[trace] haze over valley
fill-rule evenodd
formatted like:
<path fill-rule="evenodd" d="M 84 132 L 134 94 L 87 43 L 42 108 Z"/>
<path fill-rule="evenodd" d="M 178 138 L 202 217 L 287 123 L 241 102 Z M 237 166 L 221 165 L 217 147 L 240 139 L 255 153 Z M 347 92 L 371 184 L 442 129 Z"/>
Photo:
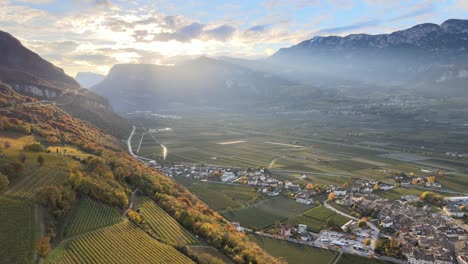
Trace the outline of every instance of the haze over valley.
<path fill-rule="evenodd" d="M 58 1 L 0 0 L 0 223 L 0 263 L 260 263 L 331 263 L 335 264 L 374 263 L 468 263 L 468 6 L 463 0 L 443 1 L 170 1 L 138 1 L 100 0 Z"/>

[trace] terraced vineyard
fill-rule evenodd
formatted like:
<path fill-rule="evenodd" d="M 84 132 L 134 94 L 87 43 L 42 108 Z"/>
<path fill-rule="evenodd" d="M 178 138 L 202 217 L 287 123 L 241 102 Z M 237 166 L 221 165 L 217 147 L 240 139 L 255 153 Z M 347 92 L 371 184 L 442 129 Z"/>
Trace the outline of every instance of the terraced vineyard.
<path fill-rule="evenodd" d="M 20 181 L 15 184 L 5 192 L 6 195 L 11 196 L 25 198 L 33 198 L 36 191 L 43 187 L 50 186 L 55 186 L 60 185 L 66 181 L 67 171 L 62 169 L 52 168 L 43 166 L 33 169 L 23 177 Z"/>
<path fill-rule="evenodd" d="M 178 245 L 183 245 L 197 243 L 197 241 L 193 235 L 182 227 L 179 223 L 158 206 L 149 198 L 143 197 L 141 202 L 140 211 L 143 216 L 153 230 L 159 237 L 162 240 L 169 244 Z"/>
<path fill-rule="evenodd" d="M 24 200 L 16 200 L 1 196 L 0 197 L 0 263 L 29 263 L 32 257 L 32 247 L 34 223 L 33 218 L 32 206 L 31 202 Z"/>
<path fill-rule="evenodd" d="M 120 213 L 119 209 L 115 207 L 111 207 L 91 199 L 87 198 L 81 200 L 76 210 L 73 214 L 70 222 L 66 225 L 65 234 L 66 237 L 71 237 L 101 228 L 122 222 L 124 219 Z"/>
<path fill-rule="evenodd" d="M 152 238 L 143 231 L 128 221 L 116 225 L 93 232 L 82 235 L 68 241 L 66 241 L 52 252 L 44 263 L 91 263 L 95 264 L 120 263 L 132 263 L 194 263 L 190 259 L 172 247 L 162 243 Z"/>

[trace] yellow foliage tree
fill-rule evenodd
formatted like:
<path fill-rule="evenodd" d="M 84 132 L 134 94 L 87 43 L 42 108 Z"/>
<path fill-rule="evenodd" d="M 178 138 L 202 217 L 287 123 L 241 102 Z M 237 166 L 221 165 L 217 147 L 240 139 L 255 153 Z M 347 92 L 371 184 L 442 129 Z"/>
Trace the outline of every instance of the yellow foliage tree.
<path fill-rule="evenodd" d="M 374 190 L 379 190 L 379 186 L 377 182 L 373 187 Z"/>
<path fill-rule="evenodd" d="M 367 247 L 368 246 L 371 244 L 371 239 L 370 238 L 366 238 L 364 241 L 364 243 Z"/>
<path fill-rule="evenodd" d="M 432 177 L 428 177 L 427 180 L 429 183 L 435 183 L 436 178 L 434 177 L 436 176 L 430 176 Z"/>
<path fill-rule="evenodd" d="M 307 191 L 308 190 L 312 190 L 314 188 L 314 184 L 310 183 L 309 182 L 306 186 Z"/>
<path fill-rule="evenodd" d="M 333 201 L 335 199 L 335 195 L 332 191 L 328 196 L 328 201 Z"/>
<path fill-rule="evenodd" d="M 48 255 L 51 250 L 50 239 L 48 236 L 43 236 L 45 237 L 42 237 L 36 241 L 35 249 L 38 255 L 42 257 L 46 257 Z"/>

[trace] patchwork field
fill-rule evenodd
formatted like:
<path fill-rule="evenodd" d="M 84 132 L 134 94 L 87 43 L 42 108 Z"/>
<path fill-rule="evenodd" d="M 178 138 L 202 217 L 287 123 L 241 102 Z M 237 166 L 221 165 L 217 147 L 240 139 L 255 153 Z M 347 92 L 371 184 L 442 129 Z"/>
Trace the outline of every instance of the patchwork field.
<path fill-rule="evenodd" d="M 17 200 L 8 198 L 0 195 L 0 263 L 30 263 L 32 259 L 34 235 L 34 225 L 32 203 L 26 200 Z"/>
<path fill-rule="evenodd" d="M 161 240 L 169 244 L 174 245 L 184 245 L 197 243 L 197 239 L 189 232 L 185 229 L 173 218 L 169 215 L 162 209 L 153 202 L 150 198 L 142 197 L 139 203 L 138 208 L 146 221 Z"/>
<path fill-rule="evenodd" d="M 52 252 L 44 263 L 94 263 L 98 264 L 117 263 L 193 263 L 193 261 L 172 247 L 157 241 L 149 236 L 143 231 L 128 221 L 93 232 L 85 234 L 64 242 Z"/>
<path fill-rule="evenodd" d="M 70 219 L 66 224 L 65 231 L 65 237 L 71 237 L 99 229 L 104 227 L 113 225 L 123 221 L 124 219 L 119 209 L 115 207 L 111 207 L 103 204 L 94 200 L 87 198 L 83 198 L 79 203 L 73 214 Z"/>

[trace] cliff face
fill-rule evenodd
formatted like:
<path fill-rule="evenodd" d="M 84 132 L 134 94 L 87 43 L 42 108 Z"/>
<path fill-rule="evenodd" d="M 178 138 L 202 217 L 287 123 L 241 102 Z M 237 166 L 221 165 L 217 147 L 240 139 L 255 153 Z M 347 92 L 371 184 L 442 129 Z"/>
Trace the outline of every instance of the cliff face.
<path fill-rule="evenodd" d="M 17 93 L 45 101 L 51 101 L 64 110 L 75 116 L 92 123 L 102 129 L 115 135 L 125 137 L 130 128 L 127 122 L 113 112 L 112 108 L 107 99 L 91 91 L 81 87 L 73 78 L 65 74 L 63 70 L 43 59 L 37 54 L 29 50 L 25 47 L 16 39 L 8 33 L 0 31 L 0 81 L 14 89 Z"/>

